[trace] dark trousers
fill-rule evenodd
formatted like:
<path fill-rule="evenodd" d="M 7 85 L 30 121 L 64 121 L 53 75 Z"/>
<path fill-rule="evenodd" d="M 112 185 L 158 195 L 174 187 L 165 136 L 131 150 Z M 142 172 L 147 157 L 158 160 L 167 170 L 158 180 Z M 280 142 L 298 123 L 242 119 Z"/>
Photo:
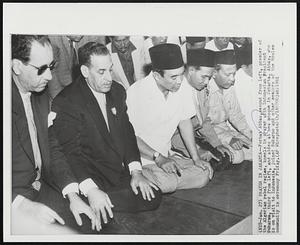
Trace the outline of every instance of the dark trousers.
<path fill-rule="evenodd" d="M 150 201 L 144 200 L 140 191 L 140 189 L 138 195 L 135 195 L 131 188 L 129 179 L 127 178 L 121 182 L 120 186 L 107 188 L 106 191 L 111 201 L 114 206 L 112 210 L 114 212 L 125 212 L 134 213 L 153 210 L 158 208 L 161 202 L 162 197 L 161 190 L 157 191 L 153 189 L 154 194 L 155 198 Z M 69 207 L 69 202 L 68 198 L 63 198 L 62 193 L 57 191 L 46 183 L 43 182 L 40 190 L 39 195 L 35 201 L 40 202 L 46 205 L 52 209 L 60 215 L 65 221 L 65 225 L 69 227 L 74 229 L 80 233 L 91 234 L 95 233 L 96 234 L 100 232 L 94 231 L 91 228 L 91 222 L 89 218 L 84 214 L 80 215 L 82 219 L 82 226 L 78 226 L 72 213 Z M 84 195 L 80 195 L 83 201 L 85 201 L 88 205 L 88 200 Z M 102 221 L 102 227 L 109 226 L 110 221 L 105 226 Z"/>

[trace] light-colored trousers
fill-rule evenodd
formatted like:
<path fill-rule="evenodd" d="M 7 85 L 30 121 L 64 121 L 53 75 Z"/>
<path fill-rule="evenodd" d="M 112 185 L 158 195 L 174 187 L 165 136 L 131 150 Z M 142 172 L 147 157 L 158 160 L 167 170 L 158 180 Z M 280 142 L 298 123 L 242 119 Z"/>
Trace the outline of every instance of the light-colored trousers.
<path fill-rule="evenodd" d="M 209 181 L 209 171 L 196 166 L 192 160 L 193 159 L 184 159 L 175 157 L 171 157 L 176 161 L 177 165 L 182 169 L 180 178 L 176 173 L 170 173 L 172 174 L 167 173 L 162 169 L 155 164 L 156 163 L 145 165 L 143 167 L 143 175 L 160 188 L 163 193 L 173 192 L 176 190 L 181 189 L 200 188 L 206 185 Z"/>

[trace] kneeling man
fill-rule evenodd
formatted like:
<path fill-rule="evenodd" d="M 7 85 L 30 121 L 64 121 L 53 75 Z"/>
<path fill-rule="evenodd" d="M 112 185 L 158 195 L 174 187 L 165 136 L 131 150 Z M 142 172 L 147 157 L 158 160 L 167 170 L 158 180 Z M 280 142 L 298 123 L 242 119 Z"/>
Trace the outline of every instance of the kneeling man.
<path fill-rule="evenodd" d="M 233 164 L 238 164 L 245 160 L 252 160 L 252 132 L 241 110 L 234 87 L 236 70 L 236 57 L 233 50 L 222 51 L 216 52 L 215 59 L 215 70 L 213 76 L 209 83 L 209 110 L 208 115 L 220 141 L 229 148 L 233 156 Z"/>
<path fill-rule="evenodd" d="M 143 168 L 143 173 L 165 193 L 174 191 L 177 189 L 200 188 L 206 185 L 213 175 L 213 171 L 209 163 L 201 159 L 197 151 L 191 119 L 195 114 L 195 110 L 192 99 L 190 95 L 190 89 L 184 76 L 184 65 L 180 47 L 175 44 L 165 43 L 153 47 L 149 49 L 152 65 L 152 71 L 147 77 L 134 83 L 127 91 L 127 96 L 128 114 L 131 122 L 135 130 L 138 146 L 141 153 Z M 186 146 L 192 159 L 186 159 L 175 157 L 171 151 L 171 139 L 178 126 Z"/>
<path fill-rule="evenodd" d="M 113 211 L 136 212 L 155 209 L 159 206 L 161 199 L 160 190 L 142 175 L 140 157 L 133 128 L 128 119 L 126 104 L 126 96 L 125 89 L 111 78 L 112 68 L 112 61 L 109 51 L 104 45 L 94 42 L 89 42 L 81 47 L 78 52 L 80 68 L 82 75 L 58 95 L 53 102 L 53 110 L 58 113 L 53 126 L 60 143 L 66 156 L 70 161 L 72 169 L 79 180 L 79 189 L 88 199 L 90 205 L 97 215 L 98 219 L 102 216 L 104 223 L 108 223 L 108 217 L 113 218 Z"/>

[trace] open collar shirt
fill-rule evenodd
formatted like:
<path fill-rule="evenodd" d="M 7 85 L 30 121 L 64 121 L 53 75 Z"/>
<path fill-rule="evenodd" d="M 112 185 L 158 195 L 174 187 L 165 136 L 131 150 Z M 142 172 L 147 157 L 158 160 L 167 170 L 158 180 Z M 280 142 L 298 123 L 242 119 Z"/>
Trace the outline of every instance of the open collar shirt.
<path fill-rule="evenodd" d="M 158 87 L 152 72 L 147 77 L 134 83 L 127 91 L 127 102 L 129 119 L 133 126 L 137 137 L 138 135 L 142 140 L 156 151 L 160 152 L 162 155 L 167 156 L 171 147 L 171 139 L 179 124 L 183 120 L 189 119 L 196 114 L 190 89 L 187 80 L 184 78 L 180 88 L 176 93 L 169 92 L 169 93 L 166 99 L 162 92 Z M 142 165 L 153 164 L 154 162 L 141 157 Z"/>

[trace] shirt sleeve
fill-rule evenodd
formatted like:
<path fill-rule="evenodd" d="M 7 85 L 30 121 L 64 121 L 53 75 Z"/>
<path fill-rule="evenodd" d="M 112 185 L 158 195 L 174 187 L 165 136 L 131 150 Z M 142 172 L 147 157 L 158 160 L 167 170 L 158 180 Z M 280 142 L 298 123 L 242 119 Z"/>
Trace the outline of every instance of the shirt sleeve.
<path fill-rule="evenodd" d="M 229 106 L 229 121 L 236 127 L 238 131 L 244 135 L 249 138 L 251 138 L 252 133 L 250 128 L 247 122 L 245 117 L 240 108 L 240 106 L 237 98 L 235 92 L 234 88 L 232 87 L 227 96 L 227 98 Z"/>
<path fill-rule="evenodd" d="M 136 98 L 136 94 L 133 88 L 135 87 L 130 87 L 127 91 L 126 106 L 127 104 L 127 112 L 129 119 L 130 123 L 131 123 L 134 129 L 136 137 L 141 135 L 140 133 L 139 120 L 138 115 L 140 116 L 139 106 L 137 102 L 136 104 L 137 99 Z"/>
<path fill-rule="evenodd" d="M 66 195 L 70 193 L 75 192 L 78 194 L 79 194 L 79 187 L 78 183 L 73 182 L 73 183 L 68 184 L 62 191 L 63 197 L 66 198 Z"/>
<path fill-rule="evenodd" d="M 137 161 L 134 161 L 128 164 L 130 175 L 132 174 L 132 171 L 137 170 L 142 170 L 141 163 Z"/>
<path fill-rule="evenodd" d="M 19 207 L 22 202 L 25 198 L 25 197 L 21 195 L 17 195 L 13 202 L 12 203 L 12 209 L 15 209 Z"/>
<path fill-rule="evenodd" d="M 193 99 L 193 93 L 192 88 L 187 82 L 185 78 L 182 84 L 182 106 L 182 111 L 181 120 L 185 120 L 191 118 L 196 115 L 196 111 Z"/>
<path fill-rule="evenodd" d="M 87 178 L 89 179 L 86 179 L 79 184 L 79 188 L 82 194 L 86 197 L 87 197 L 87 194 L 90 189 L 94 188 L 98 188 L 98 187 L 95 183 L 91 178 Z"/>

